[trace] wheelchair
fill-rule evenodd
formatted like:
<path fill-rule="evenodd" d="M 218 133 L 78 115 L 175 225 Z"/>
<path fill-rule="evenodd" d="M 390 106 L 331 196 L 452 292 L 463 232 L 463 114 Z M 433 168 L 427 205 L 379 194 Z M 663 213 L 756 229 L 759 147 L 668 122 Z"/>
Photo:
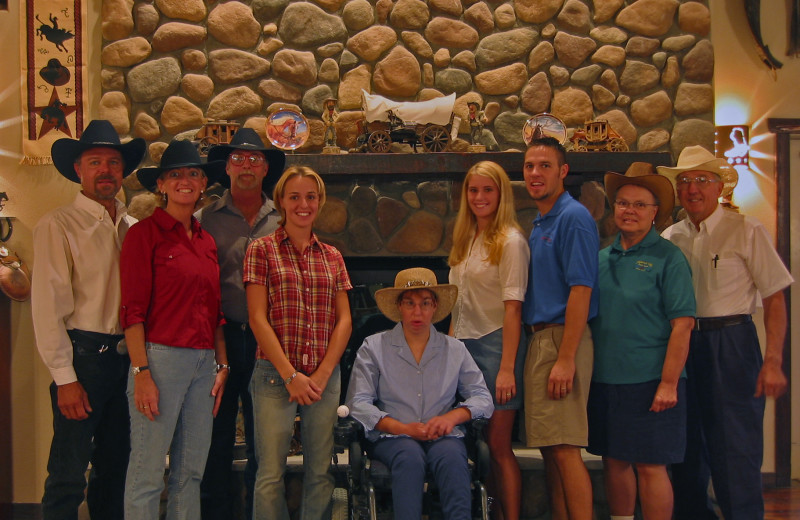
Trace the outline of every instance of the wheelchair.
<path fill-rule="evenodd" d="M 372 520 L 387 519 L 391 517 L 391 474 L 389 468 L 379 461 L 368 457 L 366 451 L 367 440 L 365 439 L 362 425 L 350 417 L 339 418 L 334 434 L 337 451 L 347 451 L 349 459 L 349 470 L 347 475 L 349 519 L 354 520 Z M 488 446 L 484 439 L 483 431 L 488 424 L 488 419 L 475 419 L 466 424 L 467 433 L 465 440 L 471 475 L 472 501 L 472 520 L 489 520 L 490 503 L 484 483 L 488 474 L 490 461 Z M 426 491 L 423 498 L 423 514 L 431 519 L 442 518 L 438 505 L 438 492 L 432 475 L 427 475 L 425 482 Z"/>

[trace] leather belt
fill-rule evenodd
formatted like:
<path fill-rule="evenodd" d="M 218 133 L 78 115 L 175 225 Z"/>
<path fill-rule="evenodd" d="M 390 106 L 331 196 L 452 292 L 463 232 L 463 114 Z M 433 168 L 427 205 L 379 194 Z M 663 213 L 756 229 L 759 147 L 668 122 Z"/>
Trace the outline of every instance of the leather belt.
<path fill-rule="evenodd" d="M 711 330 L 717 330 L 726 327 L 748 323 L 752 321 L 751 315 L 747 314 L 740 314 L 736 315 L 724 316 L 719 317 L 697 318 L 695 320 L 694 330 L 698 331 Z"/>
<path fill-rule="evenodd" d="M 75 350 L 82 355 L 101 354 L 109 350 L 118 351 L 118 345 L 125 335 L 115 335 L 77 329 L 68 329 L 67 333 Z"/>
<path fill-rule="evenodd" d="M 225 325 L 231 328 L 238 329 L 243 331 L 247 331 L 250 327 L 248 322 L 238 322 L 226 319 L 226 323 Z"/>
<path fill-rule="evenodd" d="M 563 326 L 563 324 L 559 323 L 537 323 L 532 326 L 532 329 L 534 333 L 539 332 L 546 329 L 559 326 Z"/>

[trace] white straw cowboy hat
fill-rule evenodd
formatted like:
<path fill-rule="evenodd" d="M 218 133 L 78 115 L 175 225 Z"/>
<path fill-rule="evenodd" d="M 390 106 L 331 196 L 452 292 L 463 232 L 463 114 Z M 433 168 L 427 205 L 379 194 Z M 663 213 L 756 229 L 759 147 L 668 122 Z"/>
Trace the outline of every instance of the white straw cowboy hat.
<path fill-rule="evenodd" d="M 450 284 L 438 284 L 435 274 L 428 268 L 411 268 L 399 272 L 395 279 L 394 287 L 381 289 L 375 292 L 375 297 L 378 307 L 385 316 L 395 322 L 400 322 L 402 318 L 397 303 L 398 296 L 407 290 L 425 289 L 434 293 L 437 298 L 437 307 L 432 319 L 432 323 L 437 323 L 449 315 L 455 303 L 458 293 L 457 286 Z"/>
<path fill-rule="evenodd" d="M 682 150 L 678 159 L 676 167 L 669 167 L 661 166 L 657 167 L 658 173 L 667 177 L 675 185 L 677 177 L 682 173 L 689 171 L 704 171 L 716 174 L 722 181 L 726 187 L 735 187 L 738 182 L 738 172 L 724 159 L 715 157 L 713 154 L 700 145 L 696 145 L 686 147 Z"/>
<path fill-rule="evenodd" d="M 650 191 L 655 196 L 659 203 L 658 210 L 654 221 L 656 228 L 660 228 L 671 215 L 674 208 L 675 194 L 672 184 L 668 178 L 655 173 L 651 164 L 643 162 L 633 162 L 624 175 L 613 172 L 606 172 L 604 179 L 608 201 L 613 206 L 617 192 L 623 185 L 634 185 L 642 187 Z"/>

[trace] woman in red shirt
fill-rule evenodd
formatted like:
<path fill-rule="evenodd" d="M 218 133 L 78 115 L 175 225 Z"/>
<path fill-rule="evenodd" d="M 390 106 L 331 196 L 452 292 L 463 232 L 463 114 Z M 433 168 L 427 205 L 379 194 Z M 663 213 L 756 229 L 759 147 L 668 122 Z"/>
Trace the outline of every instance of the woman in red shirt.
<path fill-rule="evenodd" d="M 213 417 L 220 402 L 228 372 L 226 353 L 221 327 L 220 292 L 216 247 L 212 237 L 202 229 L 192 214 L 207 184 L 213 183 L 224 167 L 224 162 L 202 164 L 196 149 L 190 142 L 174 140 L 163 153 L 160 167 L 140 169 L 136 174 L 143 186 L 162 195 L 167 204 L 128 230 L 121 252 L 121 280 L 122 302 L 120 320 L 125 332 L 131 363 L 127 390 L 131 420 L 131 451 L 125 490 L 125 519 L 158 519 L 166 455 L 170 454 L 167 519 L 200 519 L 200 484 L 210 443 Z"/>
<path fill-rule="evenodd" d="M 333 449 L 333 427 L 337 419 L 340 389 L 339 360 L 346 347 L 352 329 L 347 290 L 352 288 L 342 256 L 337 249 L 318 240 L 311 227 L 325 201 L 325 186 L 320 176 L 308 167 L 289 167 L 275 186 L 273 199 L 282 216 L 279 227 L 274 233 L 253 241 L 246 254 L 243 279 L 246 289 L 250 325 L 259 345 L 258 357 L 251 381 L 258 466 L 254 494 L 254 520 L 289 520 L 283 480 L 288 452 L 298 408 L 301 419 L 304 468 L 302 519 L 321 520 L 331 499 L 334 483 L 329 471 Z"/>

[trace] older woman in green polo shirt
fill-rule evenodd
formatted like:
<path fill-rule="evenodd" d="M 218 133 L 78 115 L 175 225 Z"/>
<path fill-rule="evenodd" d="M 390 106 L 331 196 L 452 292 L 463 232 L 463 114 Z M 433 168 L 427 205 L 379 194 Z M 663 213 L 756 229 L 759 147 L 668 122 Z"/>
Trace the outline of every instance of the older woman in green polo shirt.
<path fill-rule="evenodd" d="M 651 164 L 634 162 L 625 174 L 609 173 L 605 175 L 606 192 L 619 233 L 613 244 L 599 252 L 599 312 L 590 323 L 595 344 L 594 369 L 588 404 L 589 430 L 589 452 L 603 456 L 605 482 L 611 518 L 615 520 L 633 519 L 637 488 L 644 518 L 650 520 L 670 519 L 672 514 L 672 490 L 666 465 L 682 461 L 686 442 L 685 364 L 696 307 L 689 266 L 681 250 L 659 235 L 657 230 L 669 219 L 674 205 L 675 196 L 670 180 L 654 173 Z"/>

